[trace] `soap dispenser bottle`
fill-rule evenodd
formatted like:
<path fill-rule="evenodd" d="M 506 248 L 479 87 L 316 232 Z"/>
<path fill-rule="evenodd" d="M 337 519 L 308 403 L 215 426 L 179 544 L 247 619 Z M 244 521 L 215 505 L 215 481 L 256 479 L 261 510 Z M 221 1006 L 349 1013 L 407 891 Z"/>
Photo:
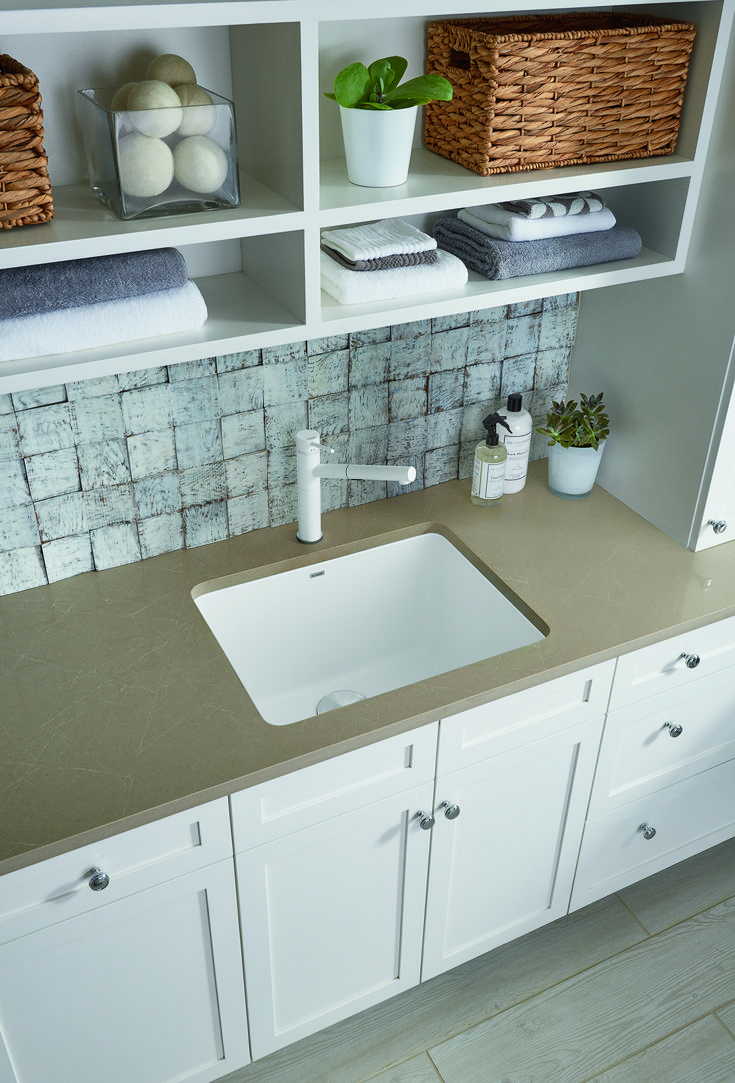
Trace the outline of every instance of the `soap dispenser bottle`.
<path fill-rule="evenodd" d="M 510 431 L 504 417 L 497 413 L 489 415 L 482 421 L 487 433 L 486 438 L 478 443 L 475 452 L 471 492 L 471 502 L 478 507 L 490 508 L 498 505 L 502 497 L 507 455 L 505 446 L 500 443 L 496 425 L 500 424 Z"/>
<path fill-rule="evenodd" d="M 510 494 L 519 492 L 525 486 L 533 427 L 531 414 L 522 407 L 522 394 L 513 393 L 508 396 L 506 417 L 508 433 L 499 433 L 501 441 L 506 447 L 507 456 L 504 486 L 504 493 Z"/>

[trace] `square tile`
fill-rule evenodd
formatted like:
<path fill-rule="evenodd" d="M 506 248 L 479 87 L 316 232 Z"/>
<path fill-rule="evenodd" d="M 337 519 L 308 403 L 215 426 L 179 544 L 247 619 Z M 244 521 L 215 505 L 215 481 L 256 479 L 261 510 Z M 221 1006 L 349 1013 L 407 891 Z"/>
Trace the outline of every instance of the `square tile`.
<path fill-rule="evenodd" d="M 226 478 L 224 462 L 190 468 L 179 473 L 182 506 L 185 509 L 200 505 L 212 505 L 224 501 L 226 497 Z"/>
<path fill-rule="evenodd" d="M 501 384 L 503 365 L 499 362 L 488 362 L 468 366 L 466 370 L 465 391 L 465 401 L 466 405 L 477 404 L 489 404 L 495 402 L 501 394 Z"/>
<path fill-rule="evenodd" d="M 388 437 L 387 424 L 351 431 L 348 438 L 346 453 L 346 457 L 353 462 L 366 464 L 385 463 L 388 449 Z"/>
<path fill-rule="evenodd" d="M 131 476 L 135 480 L 148 476 L 160 474 L 175 469 L 177 465 L 174 428 L 168 428 L 127 437 L 127 447 Z"/>
<path fill-rule="evenodd" d="M 246 495 L 241 495 L 227 500 L 227 509 L 230 536 L 238 536 L 253 530 L 269 526 L 268 497 L 266 490 Z"/>
<path fill-rule="evenodd" d="M 32 503 L 5 508 L 0 516 L 0 551 L 3 552 L 37 546 L 39 542 L 39 531 Z"/>
<path fill-rule="evenodd" d="M 337 434 L 347 433 L 349 426 L 349 404 L 350 394 L 345 393 L 315 398 L 311 398 L 308 403 L 308 427 L 321 433 L 323 437 L 327 442 Z"/>
<path fill-rule="evenodd" d="M 432 318 L 431 322 L 432 332 L 433 335 L 452 329 L 456 329 L 464 327 L 469 327 L 471 320 L 471 312 L 451 314 L 445 316 Z"/>
<path fill-rule="evenodd" d="M 538 347 L 541 328 L 541 313 L 508 319 L 504 356 L 507 358 L 536 353 L 535 352 Z"/>
<path fill-rule="evenodd" d="M 434 449 L 451 446 L 460 442 L 464 418 L 464 408 L 460 407 L 427 416 L 427 426 L 426 441 L 427 449 Z"/>
<path fill-rule="evenodd" d="M 349 430 L 367 429 L 388 423 L 388 388 L 386 384 L 382 384 L 351 390 L 349 394 Z"/>
<path fill-rule="evenodd" d="M 387 377 L 389 363 L 391 352 L 391 347 L 389 341 L 361 346 L 351 346 L 349 366 L 349 388 L 358 388 L 369 385 L 382 384 Z"/>
<path fill-rule="evenodd" d="M 199 422 L 177 425 L 174 430 L 175 436 L 176 456 L 179 469 L 184 470 L 188 468 L 221 461 L 223 457 L 223 449 L 219 420 L 203 420 Z"/>
<path fill-rule="evenodd" d="M 347 390 L 349 385 L 349 373 L 350 355 L 349 350 L 345 349 L 321 354 L 309 357 L 307 371 L 307 390 L 310 398 L 316 398 L 327 395 L 335 394 Z"/>
<path fill-rule="evenodd" d="M 172 512 L 139 520 L 137 525 L 142 559 L 184 549 L 184 538 L 183 517 L 181 512 Z"/>
<path fill-rule="evenodd" d="M 264 488 L 274 490 L 285 485 L 292 485 L 296 483 L 296 458 L 295 449 L 289 448 L 276 448 L 267 453 L 267 482 Z M 323 454 L 322 462 L 332 457 Z"/>
<path fill-rule="evenodd" d="M 531 354 L 512 358 L 506 358 L 502 367 L 502 373 L 500 395 L 503 405 L 507 405 L 507 395 L 516 392 L 529 394 L 534 386 L 536 354 Z"/>
<path fill-rule="evenodd" d="M 85 494 L 85 511 L 88 530 L 93 530 L 109 525 L 135 521 L 137 514 L 133 484 L 122 484 L 91 490 Z"/>
<path fill-rule="evenodd" d="M 278 526 L 297 522 L 297 497 L 296 484 L 280 487 L 274 490 L 268 489 L 268 508 L 269 522 L 271 526 Z"/>
<path fill-rule="evenodd" d="M 405 340 L 413 340 L 431 335 L 431 319 L 426 320 L 414 321 L 392 325 L 390 329 L 391 339 L 393 342 Z"/>
<path fill-rule="evenodd" d="M 217 369 L 215 358 L 211 357 L 193 361 L 178 363 L 167 368 L 169 382 L 173 383 L 215 376 Z"/>
<path fill-rule="evenodd" d="M 473 319 L 468 332 L 467 363 L 471 364 L 496 361 L 501 361 L 505 355 L 506 337 L 506 321 L 497 317 L 476 318 L 473 313 Z"/>
<path fill-rule="evenodd" d="M 138 519 L 145 520 L 181 511 L 182 503 L 179 475 L 173 472 L 141 479 L 133 484 L 133 488 Z"/>
<path fill-rule="evenodd" d="M 223 373 L 218 376 L 219 396 L 222 416 L 249 412 L 262 409 L 264 404 L 264 371 L 261 367 Z"/>
<path fill-rule="evenodd" d="M 307 353 L 305 340 L 292 343 L 270 347 L 266 347 L 262 349 L 262 361 L 264 366 L 286 364 L 290 362 L 301 362 L 306 360 Z"/>
<path fill-rule="evenodd" d="M 0 459 L 0 508 L 16 506 L 29 503 L 31 498 L 23 462 L 20 458 L 11 458 L 7 459 Z"/>
<path fill-rule="evenodd" d="M 312 355 L 325 354 L 349 349 L 350 340 L 348 334 L 328 336 L 307 341 L 307 354 Z"/>
<path fill-rule="evenodd" d="M 94 563 L 90 535 L 86 532 L 78 536 L 59 539 L 45 543 L 42 547 L 42 554 L 48 580 L 51 583 L 94 570 Z"/>
<path fill-rule="evenodd" d="M 265 449 L 266 445 L 265 424 L 265 416 L 262 409 L 223 417 L 221 423 L 221 431 L 224 460 L 237 457 L 244 454 Z"/>
<path fill-rule="evenodd" d="M 389 385 L 389 421 L 407 420 L 413 418 L 425 416 L 427 409 L 427 378 L 422 376 L 392 381 Z"/>
<path fill-rule="evenodd" d="M 40 545 L 35 547 L 17 548 L 10 552 L 0 552 L 0 594 L 10 594 L 37 587 L 47 583 L 47 577 L 41 553 Z"/>
<path fill-rule="evenodd" d="M 82 488 L 86 490 L 123 484 L 132 481 L 127 454 L 127 445 L 124 437 L 97 443 L 80 445 L 77 450 Z"/>
<path fill-rule="evenodd" d="M 301 401 L 280 405 L 265 407 L 265 428 L 266 442 L 268 449 L 280 447 L 291 446 L 295 443 L 295 436 L 298 431 L 307 428 L 307 401 Z"/>
<path fill-rule="evenodd" d="M 221 411 L 218 392 L 218 381 L 216 377 L 199 377 L 170 384 L 171 409 L 173 422 L 175 426 L 190 424 L 217 419 L 221 416 Z"/>
<path fill-rule="evenodd" d="M 92 397 L 98 397 L 116 395 L 119 390 L 119 383 L 117 375 L 110 375 L 102 377 L 92 378 L 86 380 L 71 382 L 66 385 L 67 396 L 70 401 L 81 398 Z"/>
<path fill-rule="evenodd" d="M 540 350 L 536 353 L 535 364 L 534 387 L 538 389 L 567 384 L 569 379 L 570 357 L 570 349 L 565 347 Z"/>
<path fill-rule="evenodd" d="M 25 460 L 25 468 L 29 487 L 33 501 L 77 491 L 81 488 L 80 469 L 75 448 L 71 447 L 52 452 L 29 456 Z"/>
<path fill-rule="evenodd" d="M 75 440 L 78 444 L 93 443 L 105 440 L 123 437 L 125 428 L 119 394 L 107 396 L 76 399 L 71 404 L 70 411 Z"/>
<path fill-rule="evenodd" d="M 121 397 L 126 436 L 136 435 L 142 433 L 161 430 L 170 427 L 172 420 L 170 385 L 166 383 L 123 392 Z"/>
<path fill-rule="evenodd" d="M 225 465 L 226 488 L 228 499 L 241 496 L 247 496 L 264 491 L 267 487 L 268 456 L 265 450 L 226 460 Z"/>
<path fill-rule="evenodd" d="M 307 398 L 307 360 L 305 355 L 290 361 L 270 364 L 265 365 L 263 371 L 263 399 L 265 407 L 277 406 L 300 401 Z"/>
<path fill-rule="evenodd" d="M 469 325 L 458 328 L 439 332 L 432 335 L 428 372 L 440 372 L 445 370 L 462 369 L 468 361 L 470 338 L 470 327 Z"/>
<path fill-rule="evenodd" d="M 424 485 L 428 487 L 458 478 L 459 456 L 459 444 L 450 445 L 426 451 L 424 458 Z"/>
<path fill-rule="evenodd" d="M 25 456 L 74 447 L 74 441 L 69 403 L 61 403 L 20 411 L 16 415 L 21 451 Z"/>
<path fill-rule="evenodd" d="M 166 366 L 160 366 L 153 368 L 133 371 L 118 375 L 118 384 L 120 391 L 125 391 L 145 388 L 168 383 L 168 371 Z"/>
<path fill-rule="evenodd" d="M 63 403 L 67 401 L 66 387 L 62 384 L 49 387 L 45 387 L 12 393 L 11 397 L 14 409 L 18 411 L 54 404 Z"/>
<path fill-rule="evenodd" d="M 89 529 L 86 512 L 84 496 L 83 492 L 77 492 L 35 502 L 35 512 L 41 541 L 45 542 L 64 537 L 79 535 Z"/>
<path fill-rule="evenodd" d="M 431 374 L 428 380 L 428 413 L 436 413 L 454 409 L 462 406 L 464 401 L 464 385 L 465 375 L 464 368 Z"/>
<path fill-rule="evenodd" d="M 360 331 L 350 332 L 349 336 L 350 350 L 386 342 L 390 340 L 390 327 L 383 327 L 381 328 L 370 328 Z"/>
<path fill-rule="evenodd" d="M 184 534 L 187 549 L 201 546 L 224 540 L 228 535 L 227 507 L 225 500 L 194 507 L 186 507 L 183 512 Z"/>
<path fill-rule="evenodd" d="M 400 379 L 427 374 L 430 368 L 431 360 L 432 341 L 430 337 L 424 336 L 403 340 L 394 340 L 391 344 L 391 353 L 389 361 L 387 374 L 389 379 Z"/>
<path fill-rule="evenodd" d="M 427 418 L 422 417 L 414 419 L 391 422 L 388 427 L 388 436 L 387 459 L 390 463 L 415 466 L 418 472 L 419 464 L 418 460 L 426 449 Z"/>
<path fill-rule="evenodd" d="M 141 551 L 136 527 L 134 523 L 128 522 L 101 527 L 90 532 L 92 549 L 96 570 L 103 570 L 136 562 L 141 559 Z"/>

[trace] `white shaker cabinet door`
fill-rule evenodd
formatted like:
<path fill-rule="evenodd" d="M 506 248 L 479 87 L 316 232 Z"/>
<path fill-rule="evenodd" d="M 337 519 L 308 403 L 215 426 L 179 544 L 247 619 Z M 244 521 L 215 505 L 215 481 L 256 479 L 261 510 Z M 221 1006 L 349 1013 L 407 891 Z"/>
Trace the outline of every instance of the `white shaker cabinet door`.
<path fill-rule="evenodd" d="M 438 777 L 432 837 L 422 979 L 430 978 L 563 915 L 567 911 L 602 724 L 601 719 L 584 723 L 490 759 Z"/>
<path fill-rule="evenodd" d="M 254 1060 L 419 983 L 419 976 L 430 831 L 422 828 L 417 813 L 431 808 L 433 784 L 429 783 L 275 840 L 236 856 L 252 1052 Z"/>
<path fill-rule="evenodd" d="M 5 943 L 0 949 L 0 1083 L 77 1083 L 97 1079 L 115 1083 L 208 1083 L 249 1062 L 246 1018 L 232 861 L 223 861 Z"/>

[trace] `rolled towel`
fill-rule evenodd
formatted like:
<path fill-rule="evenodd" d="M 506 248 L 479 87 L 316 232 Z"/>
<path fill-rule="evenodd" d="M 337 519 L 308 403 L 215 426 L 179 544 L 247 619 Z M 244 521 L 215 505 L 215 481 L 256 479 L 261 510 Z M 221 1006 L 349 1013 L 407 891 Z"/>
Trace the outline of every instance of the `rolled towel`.
<path fill-rule="evenodd" d="M 437 244 L 434 239 L 402 219 L 387 219 L 377 222 L 357 226 L 323 230 L 321 236 L 323 242 L 349 260 L 369 260 L 394 255 L 420 252 L 435 249 Z"/>
<path fill-rule="evenodd" d="M 606 205 L 600 196 L 592 192 L 580 192 L 557 196 L 547 197 L 539 197 L 526 200 L 507 201 L 499 203 L 498 206 L 528 218 L 560 217 L 570 215 L 582 215 L 599 211 Z"/>
<path fill-rule="evenodd" d="M 399 268 L 437 262 L 437 247 L 425 251 L 413 253 L 403 253 L 366 260 L 349 260 L 339 252 L 325 244 L 320 245 L 324 252 L 343 266 L 354 271 L 371 271 Z"/>
<path fill-rule="evenodd" d="M 466 208 L 457 212 L 459 218 L 489 236 L 514 242 L 530 240 L 537 240 L 580 233 L 610 230 L 616 223 L 615 215 L 607 208 L 584 215 L 572 215 L 545 218 L 528 218 L 506 210 L 498 205 L 488 207 Z"/>
<path fill-rule="evenodd" d="M 194 330 L 202 326 L 207 318 L 206 303 L 194 282 L 187 282 L 182 286 L 131 297 L 3 320 L 0 324 L 0 362 L 102 347 L 162 335 Z"/>
<path fill-rule="evenodd" d="M 378 270 L 368 274 L 352 271 L 342 267 L 325 253 L 321 252 L 321 281 L 322 289 L 341 304 L 353 304 L 409 296 L 463 287 L 468 279 L 467 269 L 461 260 L 447 252 L 438 251 L 436 263 L 386 270 Z"/>
<path fill-rule="evenodd" d="M 617 226 L 606 231 L 552 238 L 545 240 L 512 242 L 491 238 L 456 217 L 438 220 L 434 228 L 434 234 L 441 249 L 449 251 L 486 278 L 496 280 L 524 276 L 604 263 L 636 256 L 641 251 L 641 238 L 633 228 Z"/>
<path fill-rule="evenodd" d="M 183 256 L 175 247 L 156 250 L 82 258 L 0 271 L 0 319 L 19 317 L 112 300 L 182 286 L 187 282 L 187 269 Z"/>

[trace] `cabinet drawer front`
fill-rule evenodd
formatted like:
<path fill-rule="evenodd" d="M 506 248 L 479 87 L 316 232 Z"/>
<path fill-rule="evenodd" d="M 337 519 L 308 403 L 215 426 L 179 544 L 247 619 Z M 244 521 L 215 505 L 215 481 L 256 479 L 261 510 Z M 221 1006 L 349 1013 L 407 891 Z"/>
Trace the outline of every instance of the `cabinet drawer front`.
<path fill-rule="evenodd" d="M 136 892 L 231 856 L 232 848 L 227 799 L 223 798 L 202 806 L 111 837 L 7 875 L 0 882 L 0 943 L 115 901 Z M 90 890 L 91 871 L 95 867 L 110 879 L 102 890 Z"/>
<path fill-rule="evenodd" d="M 528 741 L 538 739 L 602 715 L 606 709 L 615 661 L 609 661 L 522 691 L 441 721 L 439 741 L 438 769 L 442 772 L 455 770 L 505 752 Z"/>
<path fill-rule="evenodd" d="M 664 785 L 670 785 L 732 758 L 735 753 L 735 680 L 728 670 L 697 683 L 697 693 L 686 698 L 678 691 L 646 700 L 643 704 L 609 713 L 606 723 L 590 809 L 593 816 L 634 800 Z"/>
<path fill-rule="evenodd" d="M 580 907 L 661 870 L 735 835 L 735 760 L 673 785 L 606 815 L 589 821 L 585 827 L 572 900 L 572 909 Z M 644 837 L 642 824 L 656 831 L 650 840 Z"/>
<path fill-rule="evenodd" d="M 618 660 L 610 701 L 610 709 L 616 709 L 655 694 L 685 688 L 701 678 L 735 664 L 735 617 L 731 617 L 707 626 L 684 633 L 622 656 Z M 692 669 L 686 662 L 687 656 L 693 661 L 699 657 L 699 661 Z"/>
<path fill-rule="evenodd" d="M 236 852 L 242 851 L 400 792 L 434 777 L 438 723 L 428 725 L 339 756 L 241 791 L 231 797 L 233 832 Z"/>

